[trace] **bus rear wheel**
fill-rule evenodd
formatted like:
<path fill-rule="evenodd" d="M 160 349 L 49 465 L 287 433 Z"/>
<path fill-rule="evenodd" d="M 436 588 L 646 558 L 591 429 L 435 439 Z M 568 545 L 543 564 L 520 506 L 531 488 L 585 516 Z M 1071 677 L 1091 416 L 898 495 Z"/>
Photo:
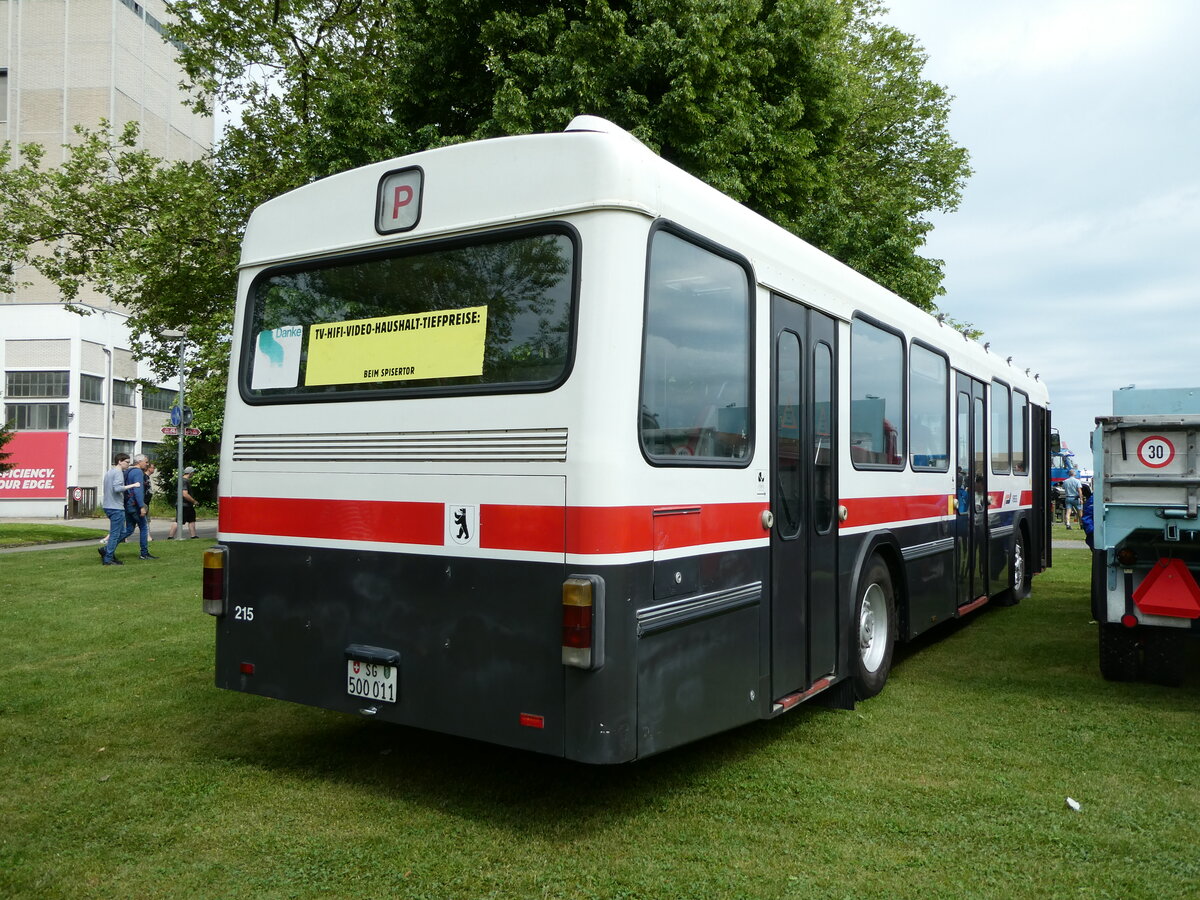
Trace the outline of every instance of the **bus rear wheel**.
<path fill-rule="evenodd" d="M 996 606 L 1014 606 L 1031 594 L 1031 577 L 1029 567 L 1028 547 L 1023 531 L 1018 527 L 1014 534 L 1012 547 L 1010 552 L 1009 567 L 1010 587 L 996 598 Z"/>
<path fill-rule="evenodd" d="M 857 699 L 865 699 L 875 696 L 882 690 L 890 672 L 897 628 L 894 592 L 889 568 L 881 558 L 873 556 L 862 574 L 855 604 L 852 657 L 854 691 Z"/>

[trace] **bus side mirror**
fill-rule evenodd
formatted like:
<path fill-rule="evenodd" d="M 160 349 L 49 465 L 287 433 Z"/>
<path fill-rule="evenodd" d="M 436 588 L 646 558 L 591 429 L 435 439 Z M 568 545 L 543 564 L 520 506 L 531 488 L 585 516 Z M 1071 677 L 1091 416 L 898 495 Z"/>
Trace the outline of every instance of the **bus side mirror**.
<path fill-rule="evenodd" d="M 1060 434 L 1056 431 L 1052 431 L 1049 436 L 1050 450 L 1053 455 L 1061 452 L 1061 441 Z"/>

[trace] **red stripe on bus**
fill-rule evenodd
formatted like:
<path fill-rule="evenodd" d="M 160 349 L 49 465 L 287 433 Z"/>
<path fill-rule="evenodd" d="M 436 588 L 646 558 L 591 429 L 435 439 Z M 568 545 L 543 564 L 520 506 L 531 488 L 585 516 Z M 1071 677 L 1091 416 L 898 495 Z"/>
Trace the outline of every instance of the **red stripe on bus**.
<path fill-rule="evenodd" d="M 479 535 L 481 548 L 541 552 L 563 553 L 565 536 L 565 513 L 563 507 L 549 506 L 528 506 L 487 504 L 480 507 Z"/>
<path fill-rule="evenodd" d="M 219 510 L 219 528 L 223 532 L 337 540 L 373 541 L 442 546 L 445 532 L 444 503 L 243 497 L 222 497 Z"/>
<path fill-rule="evenodd" d="M 483 504 L 480 509 L 480 546 L 489 549 L 586 555 L 632 553 L 759 539 L 766 535 L 760 524 L 764 503 L 702 505 L 695 514 L 655 516 L 655 507 L 572 507 Z M 276 536 L 442 546 L 445 542 L 444 504 L 397 501 L 361 501 L 235 497 L 221 498 L 219 526 L 222 532 Z"/>
<path fill-rule="evenodd" d="M 666 550 L 760 539 L 768 536 L 761 524 L 762 512 L 768 508 L 764 502 L 699 505 L 692 507 L 576 507 L 568 509 L 568 552 L 578 554 L 610 554 Z"/>
<path fill-rule="evenodd" d="M 840 502 L 847 510 L 846 518 L 840 526 L 846 528 L 923 519 L 942 518 L 952 514 L 949 508 L 949 493 L 934 495 L 844 499 Z"/>
<path fill-rule="evenodd" d="M 768 507 L 762 502 L 673 507 L 572 507 L 483 504 L 480 508 L 480 547 L 488 549 L 585 555 L 635 553 L 764 539 L 761 515 Z M 225 497 L 221 499 L 219 525 L 221 532 L 273 536 L 437 546 L 445 545 L 445 504 L 437 502 Z M 949 494 L 922 496 L 842 499 L 848 513 L 843 528 L 947 517 Z M 1032 503 L 1032 492 L 1022 492 L 1021 504 Z"/>
<path fill-rule="evenodd" d="M 481 546 L 491 549 L 561 552 L 582 555 L 631 553 L 751 540 L 764 537 L 760 515 L 766 507 L 763 503 L 703 505 L 686 509 L 645 507 L 574 507 L 570 508 L 486 505 L 481 508 Z"/>

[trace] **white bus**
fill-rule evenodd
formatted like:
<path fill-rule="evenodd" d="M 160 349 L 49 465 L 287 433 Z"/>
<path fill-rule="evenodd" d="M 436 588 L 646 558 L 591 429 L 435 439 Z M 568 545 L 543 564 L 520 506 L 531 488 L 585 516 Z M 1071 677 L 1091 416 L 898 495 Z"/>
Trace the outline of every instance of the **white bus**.
<path fill-rule="evenodd" d="M 253 214 L 245 234 L 221 462 L 219 544 L 205 559 L 205 610 L 216 617 L 216 681 L 219 686 L 594 763 L 631 761 L 813 700 L 844 709 L 881 690 L 896 644 L 991 601 L 1016 602 L 1050 560 L 1047 491 L 1048 392 L 1036 378 L 658 157 L 627 133 L 600 118 L 579 117 L 562 133 L 496 139 L 437 149 L 339 174 L 267 202 Z"/>

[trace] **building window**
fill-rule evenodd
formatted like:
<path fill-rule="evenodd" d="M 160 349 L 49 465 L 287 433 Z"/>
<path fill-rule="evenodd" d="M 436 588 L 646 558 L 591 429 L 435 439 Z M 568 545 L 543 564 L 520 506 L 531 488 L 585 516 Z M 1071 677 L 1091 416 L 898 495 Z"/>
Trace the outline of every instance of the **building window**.
<path fill-rule="evenodd" d="M 127 453 L 132 460 L 134 454 L 135 442 L 123 440 L 112 440 L 111 445 L 111 451 L 109 457 L 110 462 L 118 453 Z"/>
<path fill-rule="evenodd" d="M 133 384 L 124 381 L 114 380 L 113 385 L 112 402 L 116 405 L 132 407 L 136 406 L 136 389 Z"/>
<path fill-rule="evenodd" d="M 17 431 L 48 431 L 67 430 L 69 420 L 67 404 L 31 403 L 8 403 L 6 409 L 6 421 L 10 428 Z"/>
<path fill-rule="evenodd" d="M 7 99 L 8 77 L 8 69 L 0 66 L 0 122 L 7 122 L 8 118 L 8 103 Z"/>
<path fill-rule="evenodd" d="M 81 374 L 80 379 L 80 400 L 85 402 L 98 403 L 103 403 L 103 385 L 104 379 L 99 376 Z"/>
<path fill-rule="evenodd" d="M 143 409 L 169 412 L 175 404 L 177 393 L 172 390 L 156 387 L 143 390 Z"/>
<path fill-rule="evenodd" d="M 69 396 L 69 373 L 65 371 L 9 371 L 6 377 L 6 394 L 10 397 L 35 398 L 65 398 Z"/>
<path fill-rule="evenodd" d="M 738 262 L 662 229 L 654 234 L 650 251 L 642 372 L 640 431 L 644 453 L 658 463 L 732 462 L 744 465 L 750 455 L 750 385 L 752 352 L 751 293 L 747 269 Z"/>
<path fill-rule="evenodd" d="M 856 317 L 851 326 L 851 399 L 850 418 L 851 442 L 850 455 L 855 467 L 885 466 L 898 468 L 903 465 L 905 441 L 904 390 L 904 342 L 900 335 Z"/>

